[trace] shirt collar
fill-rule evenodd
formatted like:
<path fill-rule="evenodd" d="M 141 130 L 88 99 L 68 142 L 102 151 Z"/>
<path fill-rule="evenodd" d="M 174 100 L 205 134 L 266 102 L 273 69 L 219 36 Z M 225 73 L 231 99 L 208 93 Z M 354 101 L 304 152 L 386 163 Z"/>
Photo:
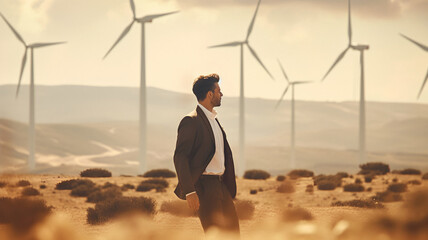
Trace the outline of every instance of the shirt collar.
<path fill-rule="evenodd" d="M 217 113 L 213 108 L 212 112 L 207 109 L 202 105 L 199 102 L 198 105 L 203 111 L 207 117 L 208 118 L 214 120 L 216 118 L 217 114 Z"/>

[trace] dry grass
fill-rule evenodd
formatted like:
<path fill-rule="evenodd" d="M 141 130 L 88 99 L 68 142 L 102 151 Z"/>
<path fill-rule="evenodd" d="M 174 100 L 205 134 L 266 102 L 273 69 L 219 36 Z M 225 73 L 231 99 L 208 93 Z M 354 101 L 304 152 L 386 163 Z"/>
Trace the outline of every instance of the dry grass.
<path fill-rule="evenodd" d="M 385 206 L 379 202 L 375 201 L 371 199 L 363 200 L 355 199 L 357 200 L 343 201 L 337 201 L 333 203 L 332 202 L 332 206 L 346 206 L 362 208 L 366 208 L 375 209 L 384 208 Z"/>
<path fill-rule="evenodd" d="M 35 196 L 40 195 L 40 192 L 36 189 L 32 187 L 27 187 L 23 189 L 21 193 L 22 196 Z"/>
<path fill-rule="evenodd" d="M 295 188 L 291 182 L 287 181 L 286 181 L 282 183 L 281 184 L 281 185 L 277 187 L 276 191 L 280 193 L 293 193 L 295 192 Z"/>
<path fill-rule="evenodd" d="M 283 221 L 290 222 L 303 221 L 301 220 L 308 221 L 313 220 L 314 218 L 312 214 L 307 210 L 303 208 L 297 207 L 295 208 L 290 208 L 283 211 L 282 218 Z"/>

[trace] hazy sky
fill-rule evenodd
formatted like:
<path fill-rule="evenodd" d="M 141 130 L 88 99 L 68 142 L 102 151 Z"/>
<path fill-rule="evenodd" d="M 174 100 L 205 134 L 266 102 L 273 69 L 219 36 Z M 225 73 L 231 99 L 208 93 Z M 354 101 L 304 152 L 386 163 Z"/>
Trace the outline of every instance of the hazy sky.
<path fill-rule="evenodd" d="M 132 18 L 129 0 L 0 0 L 0 10 L 27 42 L 69 41 L 67 44 L 35 50 L 35 84 L 52 85 L 73 84 L 103 86 L 139 86 L 141 27 L 135 23 L 131 31 L 103 62 L 102 58 Z M 314 80 L 315 84 L 296 87 L 296 98 L 301 100 L 334 101 L 357 100 L 359 91 L 359 53 L 352 50 L 321 85 L 319 81 L 339 54 L 347 45 L 347 0 L 262 0 L 250 42 L 276 80 L 272 81 L 246 48 L 244 52 L 245 72 L 245 96 L 278 99 L 286 85 L 277 62 L 279 58 L 291 80 Z M 208 49 L 207 46 L 244 39 L 258 0 L 135 0 L 137 16 L 180 10 L 178 14 L 157 19 L 152 23 L 146 25 L 146 45 L 147 85 L 175 91 L 190 93 L 192 80 L 199 75 L 215 72 L 220 74 L 222 91 L 227 96 L 239 96 L 239 48 Z M 353 42 L 370 44 L 370 50 L 366 52 L 366 99 L 370 101 L 413 102 L 428 103 L 428 85 L 418 102 L 416 96 L 428 69 L 428 54 L 401 37 L 399 33 L 403 33 L 423 43 L 428 45 L 428 0 L 353 0 Z M 0 24 L 0 84 L 17 84 L 24 48 L 1 19 Z M 24 84 L 29 84 L 29 63 L 22 79 Z"/>

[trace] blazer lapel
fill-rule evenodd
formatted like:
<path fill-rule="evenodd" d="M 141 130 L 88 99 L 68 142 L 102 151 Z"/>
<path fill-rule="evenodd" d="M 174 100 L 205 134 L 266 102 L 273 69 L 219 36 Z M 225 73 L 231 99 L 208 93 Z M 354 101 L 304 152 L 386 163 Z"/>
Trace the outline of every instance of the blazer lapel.
<path fill-rule="evenodd" d="M 199 115 L 202 119 L 206 128 L 208 129 L 210 137 L 213 143 L 213 144 L 215 148 L 215 140 L 213 131 L 208 119 L 207 118 L 205 114 L 202 109 L 198 106 L 197 105 L 197 109 L 198 117 Z"/>

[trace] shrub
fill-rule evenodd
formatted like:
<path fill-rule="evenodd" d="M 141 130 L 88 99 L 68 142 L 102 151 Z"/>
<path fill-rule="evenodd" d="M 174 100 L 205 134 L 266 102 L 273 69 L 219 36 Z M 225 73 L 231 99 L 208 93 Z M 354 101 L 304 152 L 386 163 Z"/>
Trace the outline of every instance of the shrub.
<path fill-rule="evenodd" d="M 278 175 L 276 179 L 276 181 L 283 181 L 287 178 L 286 177 L 282 175 Z"/>
<path fill-rule="evenodd" d="M 258 191 L 255 189 L 251 189 L 250 192 L 251 195 L 253 195 L 257 194 Z"/>
<path fill-rule="evenodd" d="M 313 185 L 307 185 L 306 188 L 305 192 L 312 193 L 314 192 L 314 188 Z"/>
<path fill-rule="evenodd" d="M 363 164 L 359 166 L 361 169 L 361 171 L 357 174 L 367 175 L 365 174 L 384 175 L 390 171 L 389 165 L 379 162 L 368 162 L 370 163 Z"/>
<path fill-rule="evenodd" d="M 119 187 L 115 188 L 117 187 L 109 187 L 111 188 L 99 189 L 91 193 L 87 196 L 87 202 L 96 203 L 110 199 L 112 199 L 122 197 L 122 193 Z"/>
<path fill-rule="evenodd" d="M 334 190 L 336 187 L 337 185 L 338 184 L 330 180 L 322 180 L 318 182 L 317 186 L 319 190 Z"/>
<path fill-rule="evenodd" d="M 388 186 L 387 190 L 392 192 L 399 193 L 407 191 L 407 185 L 403 183 L 393 183 Z"/>
<path fill-rule="evenodd" d="M 395 177 L 392 181 L 393 183 L 397 183 L 398 181 L 397 177 L 396 179 Z"/>
<path fill-rule="evenodd" d="M 96 203 L 95 208 L 88 208 L 87 213 L 87 222 L 92 225 L 97 224 L 101 224 L 106 222 L 121 215 L 129 213 L 133 213 L 137 212 L 150 215 L 155 215 L 155 202 L 153 199 L 144 197 L 120 197 L 122 198 L 111 199 L 103 201 Z"/>
<path fill-rule="evenodd" d="M 70 194 L 71 196 L 80 197 L 86 197 L 90 195 L 92 193 L 98 190 L 99 188 L 94 186 L 88 185 L 79 185 L 75 187 L 74 187 L 71 192 Z"/>
<path fill-rule="evenodd" d="M 56 184 L 56 188 L 54 189 L 61 190 L 71 190 L 76 187 L 79 186 L 84 185 L 90 187 L 96 186 L 95 185 L 95 183 L 88 179 L 73 179 L 69 180 L 65 180 L 61 182 Z"/>
<path fill-rule="evenodd" d="M 90 177 L 94 178 L 101 177 L 111 177 L 112 175 L 110 171 L 104 169 L 98 168 L 93 168 L 91 169 L 87 169 L 81 172 L 80 175 L 82 177 Z"/>
<path fill-rule="evenodd" d="M 0 182 L 0 188 L 2 188 L 6 186 L 7 186 L 7 182 L 1 181 Z"/>
<path fill-rule="evenodd" d="M 149 179 L 141 182 L 137 187 L 136 191 L 139 191 L 144 192 L 149 191 L 153 189 L 156 189 L 157 192 L 160 192 L 165 191 L 165 187 L 166 189 L 169 185 L 167 181 L 163 179 Z"/>
<path fill-rule="evenodd" d="M 363 185 L 359 184 L 348 184 L 343 187 L 343 188 L 345 192 L 363 192 L 365 189 Z"/>
<path fill-rule="evenodd" d="M 405 175 L 420 175 L 422 174 L 420 170 L 414 169 L 408 168 L 410 169 L 406 169 L 399 171 L 398 170 L 398 174 Z"/>
<path fill-rule="evenodd" d="M 372 187 L 370 187 L 366 189 L 367 192 L 371 192 L 372 191 Z"/>
<path fill-rule="evenodd" d="M 121 188 L 123 192 L 124 191 L 127 191 L 129 189 L 135 189 L 135 186 L 131 184 L 123 184 Z"/>
<path fill-rule="evenodd" d="M 247 220 L 252 219 L 252 218 L 254 214 L 255 208 L 254 204 L 250 201 L 246 200 L 235 200 L 235 206 L 238 217 L 241 220 Z"/>
<path fill-rule="evenodd" d="M 28 188 L 24 188 L 21 193 L 22 196 L 35 196 L 40 195 L 40 192 L 36 189 L 32 187 L 26 187 Z"/>
<path fill-rule="evenodd" d="M 339 201 L 332 203 L 332 206 L 347 206 L 354 207 L 376 209 L 380 208 L 384 208 L 384 205 L 376 201 L 370 200 L 353 200 L 349 201 Z"/>
<path fill-rule="evenodd" d="M 354 182 L 356 183 L 354 184 L 362 184 L 362 180 L 360 178 L 356 178 Z"/>
<path fill-rule="evenodd" d="M 312 177 L 314 176 L 314 172 L 308 170 L 300 169 L 295 169 L 297 170 L 293 170 L 286 175 L 290 176 L 290 178 L 295 179 L 302 177 Z"/>
<path fill-rule="evenodd" d="M 417 185 L 421 185 L 421 182 L 418 180 L 411 180 L 407 182 L 409 183 L 407 184 Z"/>
<path fill-rule="evenodd" d="M 313 216 L 312 215 L 308 210 L 298 207 L 295 208 L 287 209 L 283 212 L 282 217 L 283 220 L 286 221 L 292 222 L 305 220 L 308 221 L 313 220 Z"/>
<path fill-rule="evenodd" d="M 18 181 L 16 185 L 19 187 L 23 187 L 31 185 L 31 183 L 27 180 L 22 180 Z"/>
<path fill-rule="evenodd" d="M 31 228 L 36 224 L 44 220 L 51 212 L 51 207 L 47 207 L 45 202 L 41 200 L 37 199 L 21 198 L 0 198 L 0 224 L 7 224 L 11 226 L 15 231 L 19 233 L 23 233 L 27 231 Z"/>
<path fill-rule="evenodd" d="M 314 178 L 314 185 L 319 185 L 319 183 L 324 181 L 325 182 L 332 182 L 335 186 L 336 187 L 340 187 L 342 183 L 342 176 L 340 175 L 322 175 L 322 174 L 315 177 Z"/>
<path fill-rule="evenodd" d="M 390 192 L 391 191 L 386 191 L 384 192 L 380 192 L 376 193 L 376 195 L 372 197 L 372 200 L 376 201 L 385 202 L 394 202 L 401 201 L 403 200 L 402 196 L 398 193 Z"/>
<path fill-rule="evenodd" d="M 295 188 L 294 187 L 290 182 L 286 181 L 284 182 L 278 187 L 276 191 L 282 193 L 293 193 L 295 192 Z"/>
<path fill-rule="evenodd" d="M 374 175 L 365 175 L 364 177 L 364 181 L 367 183 L 371 183 L 374 177 Z"/>
<path fill-rule="evenodd" d="M 345 172 L 339 172 L 335 174 L 341 178 L 348 178 L 349 176 L 349 174 Z"/>
<path fill-rule="evenodd" d="M 153 169 L 155 170 L 151 170 L 143 174 L 143 177 L 154 178 L 175 178 L 176 176 L 175 172 L 172 171 L 168 169 Z"/>
<path fill-rule="evenodd" d="M 38 187 L 41 189 L 46 189 L 48 187 L 44 184 L 42 184 Z"/>
<path fill-rule="evenodd" d="M 424 180 L 428 180 L 428 172 L 426 173 L 422 176 L 423 181 Z"/>
<path fill-rule="evenodd" d="M 102 187 L 103 189 L 108 188 L 119 188 L 117 189 L 121 188 L 117 185 L 109 182 L 106 182 Z"/>
<path fill-rule="evenodd" d="M 185 217 L 192 217 L 197 216 L 197 212 L 195 212 L 191 209 L 189 208 L 187 203 L 186 201 L 178 200 L 173 200 L 175 201 L 171 201 L 163 202 L 160 208 L 160 211 L 169 213 L 176 216 Z"/>
<path fill-rule="evenodd" d="M 263 170 L 247 170 L 244 174 L 244 179 L 248 179 L 263 180 L 270 178 L 270 174 L 267 172 Z"/>

